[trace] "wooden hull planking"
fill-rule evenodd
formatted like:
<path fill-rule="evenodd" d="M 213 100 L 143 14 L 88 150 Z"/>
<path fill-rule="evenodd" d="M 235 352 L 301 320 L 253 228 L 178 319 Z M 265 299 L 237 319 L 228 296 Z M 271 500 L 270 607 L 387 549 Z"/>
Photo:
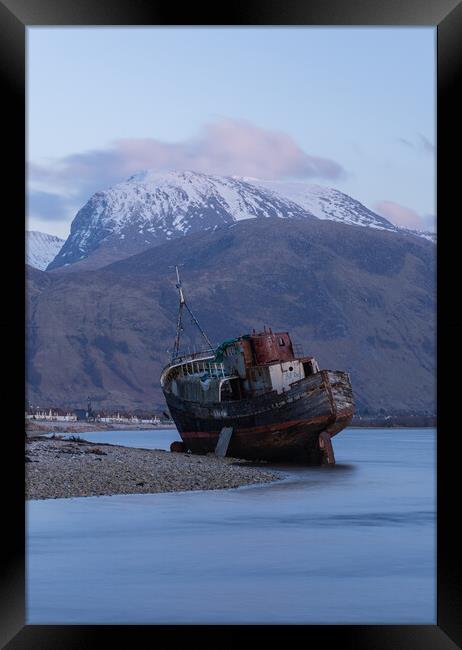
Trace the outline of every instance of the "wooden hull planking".
<path fill-rule="evenodd" d="M 289 390 L 280 394 L 273 392 L 249 399 L 212 403 L 202 403 L 182 400 L 169 392 L 164 392 L 170 412 L 186 447 L 194 453 L 214 452 L 222 427 L 232 427 L 233 431 L 227 452 L 228 456 L 253 460 L 296 461 L 320 464 L 323 460 L 323 453 L 319 444 L 319 435 L 326 432 L 331 438 L 350 423 L 354 413 L 354 401 L 348 374 L 344 372 L 323 370 L 293 384 Z"/>

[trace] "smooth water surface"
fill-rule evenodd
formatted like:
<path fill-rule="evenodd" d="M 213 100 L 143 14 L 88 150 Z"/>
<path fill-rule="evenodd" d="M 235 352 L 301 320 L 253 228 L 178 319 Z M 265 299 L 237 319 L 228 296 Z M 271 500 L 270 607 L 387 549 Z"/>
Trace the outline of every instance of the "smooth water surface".
<path fill-rule="evenodd" d="M 435 429 L 347 429 L 333 440 L 338 465 L 318 468 L 279 466 L 285 477 L 284 482 L 226 490 L 148 495 L 124 495 L 27 502 L 28 581 L 27 624 L 135 624 L 178 623 L 436 624 L 435 453 Z M 111 441 L 126 444 L 136 436 L 144 448 L 150 434 L 153 447 L 158 449 L 159 431 L 113 432 Z M 107 442 L 107 432 L 90 434 L 95 441 Z M 170 440 L 177 438 L 176 430 L 169 430 Z"/>
<path fill-rule="evenodd" d="M 119 430 L 109 431 L 83 432 L 76 434 L 58 434 L 67 438 L 71 438 L 77 436 L 90 442 L 106 443 L 147 449 L 156 449 L 169 450 L 171 442 L 175 440 L 181 441 L 181 438 L 176 429 L 172 428 L 168 429 L 136 430 Z"/>

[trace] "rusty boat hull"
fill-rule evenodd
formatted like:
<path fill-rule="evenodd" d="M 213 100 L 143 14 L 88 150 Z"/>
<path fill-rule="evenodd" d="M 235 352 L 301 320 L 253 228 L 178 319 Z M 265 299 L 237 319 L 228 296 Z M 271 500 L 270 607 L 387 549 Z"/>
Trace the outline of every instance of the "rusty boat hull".
<path fill-rule="evenodd" d="M 227 452 L 228 456 L 252 460 L 287 461 L 315 464 L 321 464 L 325 457 L 319 437 L 330 438 L 349 425 L 354 413 L 353 395 L 348 372 L 322 370 L 292 384 L 289 389 L 279 394 L 275 391 L 250 399 L 207 403 L 184 400 L 170 392 L 164 391 L 169 410 L 186 448 L 194 453 L 207 453 L 215 451 L 222 427 L 232 427 L 232 433 Z"/>

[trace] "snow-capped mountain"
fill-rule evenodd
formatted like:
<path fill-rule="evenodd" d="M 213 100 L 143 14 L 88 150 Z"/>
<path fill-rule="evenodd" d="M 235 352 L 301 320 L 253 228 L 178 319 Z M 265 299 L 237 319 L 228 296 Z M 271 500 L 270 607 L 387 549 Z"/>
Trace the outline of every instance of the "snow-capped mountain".
<path fill-rule="evenodd" d="M 125 181 L 94 195 L 77 214 L 72 223 L 70 235 L 54 260 L 47 266 L 49 270 L 85 261 L 85 268 L 97 268 L 174 238 L 232 223 L 243 219 L 272 217 L 287 218 L 329 219 L 349 224 L 398 232 L 398 228 L 347 195 L 334 189 L 301 183 L 266 181 L 242 177 L 226 177 L 183 171 L 158 172 L 147 170 L 136 174 Z"/>
<path fill-rule="evenodd" d="M 396 230 L 396 227 L 387 220 L 368 209 L 358 201 L 347 195 L 333 188 L 294 181 L 270 181 L 248 178 L 242 179 L 258 187 L 262 187 L 273 192 L 277 195 L 287 198 L 301 206 L 319 219 L 328 219 L 352 225 L 364 226 L 388 230 Z"/>
<path fill-rule="evenodd" d="M 274 328 L 286 329 L 327 368 L 342 366 L 354 377 L 355 397 L 358 409 L 417 412 L 434 408 L 435 360 L 435 247 L 428 241 L 379 229 L 344 225 L 328 220 L 308 219 L 254 218 L 169 241 L 90 273 L 43 272 L 28 268 L 27 349 L 28 399 L 37 404 L 63 403 L 78 408 L 90 395 L 99 408 L 144 410 L 162 405 L 163 397 L 157 380 L 175 335 L 177 295 L 174 285 L 173 265 L 180 264 L 187 294 L 203 327 L 214 344 L 271 323 Z M 186 319 L 182 338 L 186 350 L 200 344 L 197 329 Z"/>
<path fill-rule="evenodd" d="M 307 210 L 286 198 L 240 179 L 208 175 L 188 171 L 160 173 L 153 171 L 143 171 L 104 191 L 96 193 L 77 214 L 72 223 L 70 235 L 59 254 L 49 266 L 49 270 L 84 260 L 98 251 L 90 266 L 96 267 L 141 251 L 146 248 L 180 236 L 209 229 L 243 219 L 269 217 L 294 218 L 315 218 Z"/>
<path fill-rule="evenodd" d="M 428 231 L 418 231 L 401 227 L 397 227 L 397 231 L 404 234 L 408 234 L 415 235 L 432 242 L 432 243 L 436 243 L 437 239 L 437 235 L 436 232 Z"/>
<path fill-rule="evenodd" d="M 56 257 L 64 243 L 65 240 L 53 235 L 36 231 L 26 231 L 26 263 L 40 270 L 45 270 L 51 261 Z"/>
<path fill-rule="evenodd" d="M 328 187 L 294 181 L 272 181 L 256 179 L 248 177 L 236 177 L 258 186 L 274 191 L 279 195 L 287 198 L 304 208 L 319 219 L 327 219 L 348 224 L 388 230 L 415 235 L 434 242 L 436 241 L 436 232 L 418 231 L 396 226 L 383 217 L 372 211 L 356 200 L 341 191 Z"/>

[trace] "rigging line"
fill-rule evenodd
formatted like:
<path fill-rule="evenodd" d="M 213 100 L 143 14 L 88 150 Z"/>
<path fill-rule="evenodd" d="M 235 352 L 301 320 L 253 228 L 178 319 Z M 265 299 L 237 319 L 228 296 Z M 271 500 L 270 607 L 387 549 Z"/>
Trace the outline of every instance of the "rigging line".
<path fill-rule="evenodd" d="M 215 351 L 210 341 L 205 332 L 201 327 L 199 323 L 194 315 L 186 302 L 185 301 L 185 306 L 192 318 L 201 333 L 208 345 L 212 352 L 216 352 Z"/>
<path fill-rule="evenodd" d="M 176 287 L 179 293 L 179 311 L 178 315 L 176 337 L 175 336 L 174 349 L 172 355 L 172 361 L 179 352 L 180 340 L 182 325 L 182 308 L 186 307 L 194 323 L 195 323 L 213 354 L 215 351 L 209 339 L 186 302 L 181 283 L 179 272 L 178 265 L 175 265 L 176 276 L 177 278 Z"/>

